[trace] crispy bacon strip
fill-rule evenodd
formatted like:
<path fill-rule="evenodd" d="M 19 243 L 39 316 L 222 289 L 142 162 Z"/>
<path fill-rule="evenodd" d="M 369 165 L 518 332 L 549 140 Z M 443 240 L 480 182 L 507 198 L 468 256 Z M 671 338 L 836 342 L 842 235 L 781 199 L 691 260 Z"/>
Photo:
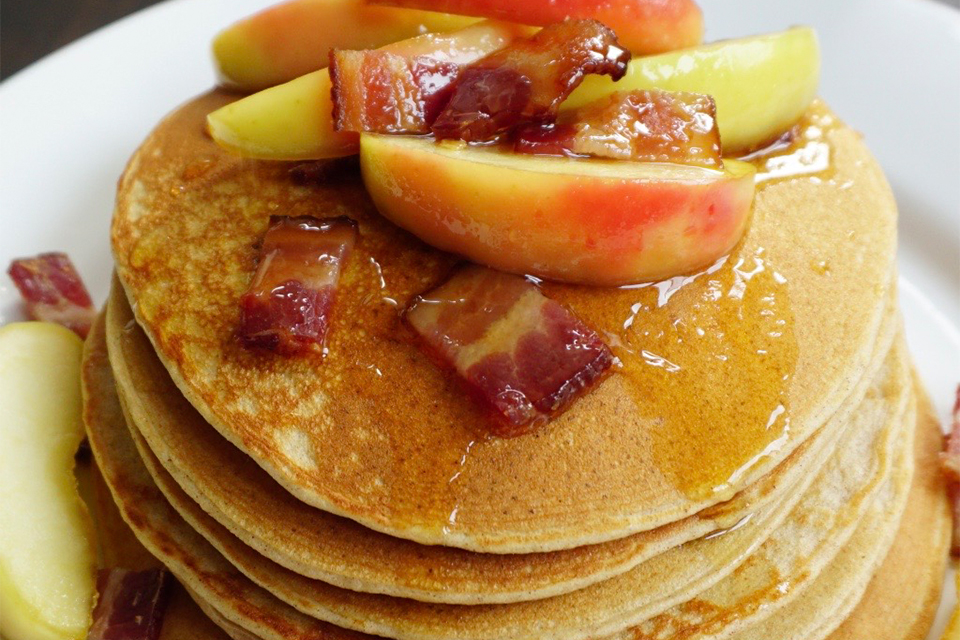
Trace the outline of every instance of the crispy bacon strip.
<path fill-rule="evenodd" d="M 529 125 L 517 131 L 514 146 L 516 152 L 549 155 L 591 156 L 622 160 L 691 164 L 712 168 L 722 168 L 720 134 L 717 126 L 715 102 L 711 96 L 689 93 L 673 93 L 655 90 L 639 90 L 615 93 L 575 110 L 562 113 L 556 126 Z"/>
<path fill-rule="evenodd" d="M 96 315 L 89 293 L 68 256 L 63 253 L 45 253 L 32 258 L 15 259 L 10 265 L 8 273 L 25 301 L 28 315 L 35 320 L 59 323 L 77 333 L 80 337 L 85 338 Z"/>
<path fill-rule="evenodd" d="M 87 640 L 157 640 L 160 634 L 165 610 L 170 592 L 171 580 L 166 569 L 155 569 L 136 572 L 124 569 L 109 569 L 98 572 L 97 585 L 99 596 L 93 615 L 93 623 Z"/>
<path fill-rule="evenodd" d="M 960 556 L 960 385 L 958 385 L 953 409 L 951 430 L 946 438 L 944 451 L 940 454 L 942 467 L 948 482 L 948 489 L 954 512 L 954 522 L 952 554 Z"/>
<path fill-rule="evenodd" d="M 336 130 L 393 134 L 424 134 L 430 131 L 429 123 L 434 121 L 451 93 L 453 82 L 460 72 L 462 65 L 425 56 L 411 58 L 381 50 L 332 50 L 330 56 L 330 71 L 333 87 L 333 119 Z"/>
<path fill-rule="evenodd" d="M 527 279 L 474 265 L 460 268 L 445 284 L 418 298 L 406 312 L 405 319 L 418 335 L 428 353 L 444 367 L 455 371 L 468 391 L 492 413 L 491 432 L 499 437 L 513 437 L 527 432 L 557 415 L 606 374 L 613 362 L 613 355 L 597 334 L 561 305 L 547 298 Z"/>
<path fill-rule="evenodd" d="M 488 141 L 517 126 L 528 123 L 551 123 L 556 118 L 560 105 L 588 74 L 605 74 L 618 81 L 625 73 L 631 54 L 620 46 L 613 31 L 595 20 L 566 20 L 546 27 L 530 38 L 519 40 L 465 68 L 455 83 L 451 98 L 431 128 L 437 138 L 458 138 L 468 141 Z"/>
<path fill-rule="evenodd" d="M 295 217 L 273 216 L 262 243 L 258 267 L 248 290 L 241 299 L 240 340 L 247 348 L 260 348 L 288 355 L 323 347 L 342 263 L 355 243 L 357 230 L 356 223 L 345 217 L 322 220 L 308 216 Z"/>

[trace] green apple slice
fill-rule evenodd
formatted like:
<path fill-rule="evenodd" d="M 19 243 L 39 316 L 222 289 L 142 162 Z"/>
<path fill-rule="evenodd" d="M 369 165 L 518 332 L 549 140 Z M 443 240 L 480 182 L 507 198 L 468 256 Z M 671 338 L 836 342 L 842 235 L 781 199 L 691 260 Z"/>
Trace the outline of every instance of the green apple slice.
<path fill-rule="evenodd" d="M 30 322 L 10 324 L 0 330 L 0 514 L 0 633 L 7 640 L 80 640 L 86 637 L 96 593 L 93 531 L 87 509 L 79 496 L 73 470 L 75 452 L 84 435 L 81 417 L 80 364 L 83 343 L 74 333 L 56 324 Z"/>

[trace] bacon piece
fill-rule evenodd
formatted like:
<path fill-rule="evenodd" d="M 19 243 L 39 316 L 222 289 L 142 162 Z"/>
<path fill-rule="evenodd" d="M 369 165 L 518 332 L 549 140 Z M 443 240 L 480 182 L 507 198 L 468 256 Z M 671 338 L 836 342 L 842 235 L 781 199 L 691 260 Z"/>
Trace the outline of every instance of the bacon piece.
<path fill-rule="evenodd" d="M 954 513 L 954 523 L 952 553 L 960 556 L 960 385 L 958 385 L 952 416 L 952 428 L 945 441 L 945 450 L 940 455 L 942 467 L 948 482 L 948 490 Z"/>
<path fill-rule="evenodd" d="M 80 337 L 85 338 L 96 315 L 90 296 L 78 273 L 67 255 L 63 253 L 45 253 L 32 258 L 15 259 L 7 271 L 26 303 L 27 313 L 34 320 L 58 323 L 77 333 Z"/>
<path fill-rule="evenodd" d="M 712 97 L 693 93 L 673 93 L 654 90 L 615 93 L 575 110 L 562 113 L 556 126 L 529 125 L 517 131 L 514 144 L 515 152 L 554 155 L 592 156 L 621 160 L 691 164 L 712 168 L 722 168 L 722 155 L 715 103 Z"/>
<path fill-rule="evenodd" d="M 429 123 L 434 121 L 451 93 L 453 82 L 460 72 L 462 65 L 425 56 L 411 58 L 381 50 L 333 50 L 330 55 L 330 71 L 333 87 L 333 117 L 335 130 L 395 134 L 424 134 L 430 131 Z"/>
<path fill-rule="evenodd" d="M 605 74 L 618 81 L 625 73 L 631 54 L 620 46 L 613 31 L 595 20 L 566 20 L 546 27 L 530 38 L 519 40 L 465 68 L 455 83 L 451 98 L 431 128 L 437 138 L 458 138 L 468 141 L 488 141 L 519 125 L 527 123 L 551 123 L 556 118 L 560 105 L 588 74 Z"/>
<path fill-rule="evenodd" d="M 93 615 L 93 624 L 88 635 L 88 640 L 158 640 L 165 610 L 169 596 L 171 581 L 167 569 L 155 569 L 136 572 L 124 569 L 99 570 L 97 584 L 99 596 Z"/>
<path fill-rule="evenodd" d="M 547 298 L 527 279 L 474 265 L 460 268 L 445 284 L 418 298 L 406 312 L 405 319 L 418 335 L 428 353 L 444 367 L 455 371 L 467 389 L 493 416 L 490 428 L 493 434 L 502 437 L 513 437 L 528 432 L 561 412 L 588 388 L 604 376 L 613 363 L 613 355 L 597 334 L 561 305 Z"/>
<path fill-rule="evenodd" d="M 241 299 L 240 340 L 247 348 L 260 348 L 288 355 L 323 347 L 342 263 L 354 245 L 357 231 L 356 223 L 345 217 L 322 220 L 308 216 L 295 217 L 273 216 L 262 243 L 258 267 L 248 290 Z"/>

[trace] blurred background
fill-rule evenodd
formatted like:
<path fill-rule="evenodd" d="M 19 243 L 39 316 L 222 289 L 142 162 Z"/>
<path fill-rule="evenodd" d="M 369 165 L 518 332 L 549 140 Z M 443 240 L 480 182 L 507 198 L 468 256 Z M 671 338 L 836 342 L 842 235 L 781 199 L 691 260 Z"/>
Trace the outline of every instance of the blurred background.
<path fill-rule="evenodd" d="M 0 80 L 5 78 L 47 54 L 100 27 L 145 7 L 158 3 L 161 0 L 1 0 L 0 5 Z M 174 33 L 166 37 L 176 37 Z"/>
<path fill-rule="evenodd" d="M 155 4 L 161 0 L 1 0 L 0 5 L 0 81 L 45 55 L 100 27 L 141 9 Z M 915 0 L 919 2 L 940 1 L 960 9 L 960 0 Z M 176 38 L 176 34 L 166 34 L 158 37 Z M 272 0 L 264 0 L 265 7 L 270 4 Z"/>

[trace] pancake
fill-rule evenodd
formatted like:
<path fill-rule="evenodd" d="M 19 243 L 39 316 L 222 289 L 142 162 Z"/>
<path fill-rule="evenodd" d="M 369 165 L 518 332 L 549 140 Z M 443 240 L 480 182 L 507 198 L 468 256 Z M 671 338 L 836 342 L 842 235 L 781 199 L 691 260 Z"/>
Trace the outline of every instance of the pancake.
<path fill-rule="evenodd" d="M 812 585 L 817 584 L 821 573 L 831 568 L 838 554 L 846 551 L 851 535 L 865 548 L 857 548 L 854 558 L 866 555 L 865 551 L 881 556 L 886 548 L 881 532 L 887 534 L 887 544 L 896 530 L 913 470 L 912 439 L 916 424 L 916 403 L 902 350 L 891 377 L 881 386 L 880 393 L 873 401 L 891 401 L 899 408 L 888 415 L 895 424 L 896 443 L 900 445 L 892 455 L 897 461 L 891 478 L 889 473 L 881 484 L 880 500 L 872 499 L 878 492 L 869 490 L 853 494 L 838 493 L 837 485 L 825 487 L 824 491 L 801 502 L 794 514 L 754 553 L 726 579 L 666 612 L 647 620 L 636 629 L 620 635 L 619 639 L 652 640 L 675 638 L 781 638 L 777 633 L 766 634 L 767 621 L 783 619 L 780 611 Z M 863 448 L 854 447 L 855 455 L 859 455 Z M 842 468 L 837 471 L 842 475 L 850 472 Z"/>
<path fill-rule="evenodd" d="M 736 524 L 746 516 L 776 502 L 793 501 L 814 476 L 824 449 L 833 445 L 841 430 L 833 428 L 795 452 L 791 461 L 723 505 L 662 528 L 605 544 L 551 553 L 498 556 L 470 553 L 446 547 L 426 547 L 380 534 L 307 505 L 295 499 L 248 458 L 217 435 L 179 393 L 135 323 L 121 292 L 114 286 L 108 306 L 107 329 L 111 361 L 130 421 L 138 428 L 166 468 L 189 495 L 224 526 L 262 554 L 293 571 L 346 589 L 414 598 L 418 600 L 465 604 L 510 602 L 559 595 L 620 574 L 643 561 L 684 542 Z M 891 333 L 896 326 L 893 299 L 883 333 Z M 876 361 L 882 361 L 890 339 L 878 340 Z M 833 417 L 846 423 L 855 405 Z M 869 379 L 851 395 L 861 398 Z"/>
<path fill-rule="evenodd" d="M 376 215 L 360 183 L 349 175 L 325 185 L 295 187 L 284 164 L 246 161 L 228 156 L 202 135 L 203 116 L 231 98 L 214 92 L 192 102 L 162 122 L 131 161 L 120 183 L 111 237 L 119 276 L 140 322 L 180 391 L 208 422 L 301 501 L 395 537 L 483 552 L 510 553 L 544 552 L 612 540 L 675 522 L 730 498 L 781 464 L 837 412 L 869 366 L 893 272 L 896 206 L 881 172 L 855 133 L 837 122 L 823 106 L 814 106 L 799 143 L 831 156 L 830 168 L 814 176 L 764 183 L 758 193 L 751 229 L 731 256 L 702 273 L 639 288 L 601 289 L 544 284 L 545 294 L 567 305 L 609 341 L 624 367 L 545 429 L 513 440 L 485 439 L 482 414 L 403 334 L 396 309 L 441 281 L 457 259 L 430 249 Z M 235 340 L 240 298 L 253 272 L 256 245 L 272 213 L 352 216 L 360 226 L 360 239 L 344 270 L 326 357 L 283 358 L 247 352 Z"/>
<path fill-rule="evenodd" d="M 268 637 L 277 632 L 278 625 L 288 625 L 303 631 L 284 631 L 275 636 L 306 637 L 328 626 L 298 614 L 265 591 L 231 573 L 223 566 L 224 558 L 184 522 L 157 491 L 136 453 L 121 416 L 117 415 L 116 398 L 112 398 L 114 409 L 106 419 L 93 416 L 88 419 L 91 443 L 123 512 L 146 545 L 170 564 L 172 569 L 205 599 L 215 604 L 221 611 L 224 599 L 235 614 L 226 616 L 249 631 L 262 631 L 261 626 L 266 625 Z M 509 619 L 507 609 L 528 613 L 528 619 L 521 622 L 524 629 L 534 630 L 535 637 L 558 637 L 550 632 L 544 633 L 541 625 L 546 622 L 553 626 L 566 621 L 570 628 L 578 631 L 592 609 L 598 609 L 598 600 L 609 599 L 612 592 L 629 591 L 622 586 L 614 586 L 606 591 L 585 597 L 584 611 L 571 611 L 571 598 L 502 607 L 468 607 L 459 620 L 453 615 L 454 630 L 434 637 L 529 637 L 487 631 L 478 636 L 462 635 L 485 610 L 495 609 L 499 615 L 490 617 Z M 109 369 L 102 354 L 105 349 L 102 325 L 98 325 L 89 344 L 90 353 L 85 361 L 85 382 L 88 392 L 110 394 Z M 415 603 L 397 601 L 395 605 L 397 618 L 410 624 L 417 622 Z M 661 579 L 686 565 L 703 562 L 705 556 L 691 552 L 664 569 Z M 853 493 L 846 502 L 855 506 L 854 493 L 869 491 L 870 483 L 859 477 L 848 477 Z M 358 621 L 369 625 L 379 612 L 355 611 Z M 858 451 L 853 460 L 862 460 L 862 450 L 871 448 L 856 442 L 842 451 Z M 424 607 L 420 617 L 440 617 L 441 608 Z M 737 530 L 718 540 L 706 540 L 695 544 L 712 545 L 737 536 Z M 845 460 L 832 466 L 840 470 L 860 466 Z M 897 411 L 889 407 L 877 415 L 895 418 Z M 111 401 L 91 402 L 88 414 Z M 206 567 L 199 577 L 191 573 L 191 567 Z M 659 583 L 655 574 L 640 582 Z M 340 613 L 349 615 L 345 602 L 340 602 Z M 853 433 L 861 436 L 871 429 L 854 429 Z M 263 620 L 268 614 L 275 617 L 267 624 Z M 815 494 L 810 501 L 815 505 L 819 502 Z"/>
<path fill-rule="evenodd" d="M 919 426 L 916 439 L 917 453 L 916 473 L 898 533 L 892 547 L 850 615 L 829 635 L 829 640 L 860 640 L 867 638 L 893 637 L 902 640 L 923 640 L 927 637 L 940 601 L 952 532 L 952 515 L 944 479 L 939 463 L 939 453 L 942 449 L 942 436 L 938 419 L 928 397 L 921 390 Z M 945 635 L 944 640 L 953 636 Z"/>
<path fill-rule="evenodd" d="M 950 512 L 937 459 L 941 444 L 939 425 L 926 398 L 922 398 L 916 442 L 916 471 L 900 526 L 891 549 L 856 607 L 837 629 L 829 635 L 828 640 L 859 640 L 888 637 L 903 640 L 924 640 L 932 622 L 942 586 L 942 573 L 950 536 Z M 258 640 L 258 636 L 252 635 L 227 621 L 210 605 L 201 602 L 201 607 L 216 622 L 227 629 L 234 640 Z M 809 607 L 806 611 L 809 617 L 822 616 L 823 612 Z M 820 640 L 824 635 L 807 635 L 803 640 Z M 801 602 L 791 604 L 787 609 L 803 606 Z M 836 620 L 836 611 L 824 616 Z M 785 640 L 788 636 L 765 636 Z M 911 585 L 911 589 L 904 591 L 905 584 Z"/>
<path fill-rule="evenodd" d="M 653 558 L 624 576 L 552 601 L 495 607 L 426 606 L 393 598 L 361 596 L 306 579 L 264 559 L 216 524 L 178 488 L 135 431 L 131 430 L 148 469 L 176 510 L 242 572 L 285 602 L 314 617 L 338 624 L 392 637 L 409 638 L 466 638 L 559 637 L 585 637 L 603 629 L 603 624 L 621 626 L 649 616 L 723 578 L 765 538 L 750 530 L 762 527 L 768 532 L 778 526 L 794 502 L 778 505 L 769 513 L 758 511 L 731 531 L 693 542 Z M 822 495 L 834 493 L 833 503 L 850 504 L 867 498 L 888 472 L 896 429 L 892 428 L 905 409 L 905 393 L 898 409 L 887 402 L 869 401 L 839 445 L 837 453 L 802 499 L 790 517 L 799 519 L 827 502 Z M 559 629 L 563 618 L 575 621 L 575 628 L 562 636 Z M 550 621 L 549 630 L 539 629 L 541 619 Z"/>
<path fill-rule="evenodd" d="M 98 568 L 121 568 L 135 570 L 153 569 L 162 566 L 161 562 L 144 548 L 122 518 L 96 464 L 91 459 L 82 457 L 77 460 L 76 474 L 82 497 L 87 505 L 95 528 L 98 545 Z M 227 636 L 201 609 L 179 584 L 173 583 L 158 640 L 226 640 Z"/>
<path fill-rule="evenodd" d="M 308 640 L 370 640 L 370 636 L 355 633 L 318 622 L 281 603 L 264 590 L 252 584 L 180 518 L 153 484 L 130 438 L 116 393 L 105 347 L 103 319 L 102 314 L 92 328 L 85 344 L 81 379 L 84 402 L 83 418 L 91 450 L 123 518 L 146 549 L 169 569 L 189 591 L 207 603 L 216 602 L 218 610 L 231 619 L 240 619 L 270 628 L 275 639 Z"/>

